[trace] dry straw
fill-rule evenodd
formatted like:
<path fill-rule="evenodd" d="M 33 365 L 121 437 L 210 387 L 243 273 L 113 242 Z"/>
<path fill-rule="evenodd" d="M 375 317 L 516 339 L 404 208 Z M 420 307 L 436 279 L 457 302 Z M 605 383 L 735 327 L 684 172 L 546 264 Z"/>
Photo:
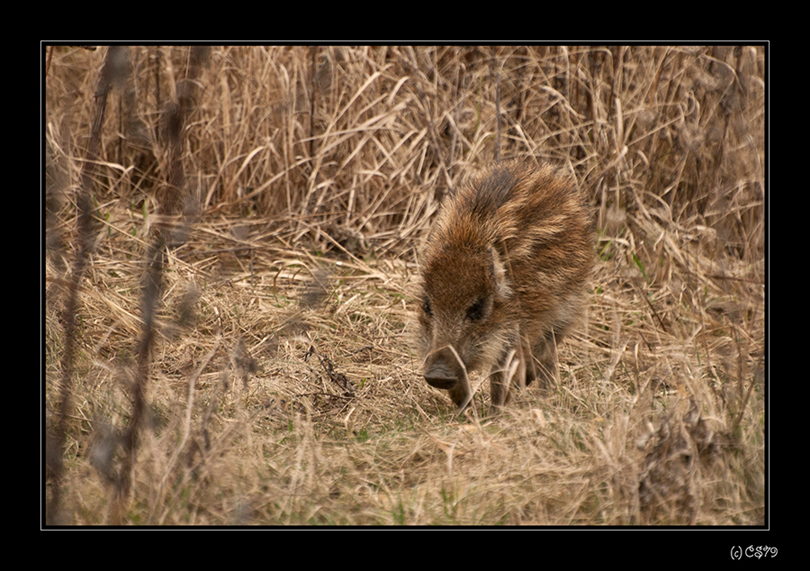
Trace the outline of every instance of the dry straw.
<path fill-rule="evenodd" d="M 46 219 L 43 420 L 46 431 L 45 523 L 69 525 L 762 525 L 765 521 L 765 134 L 765 46 L 487 46 L 320 46 L 84 48 L 46 45 L 44 137 Z M 591 199 L 600 235 L 586 327 L 559 348 L 560 380 L 552 390 L 520 390 L 501 415 L 487 417 L 486 391 L 476 391 L 469 416 L 459 419 L 444 394 L 425 385 L 408 341 L 419 243 L 445 193 L 496 156 L 546 159 L 569 169 Z"/>

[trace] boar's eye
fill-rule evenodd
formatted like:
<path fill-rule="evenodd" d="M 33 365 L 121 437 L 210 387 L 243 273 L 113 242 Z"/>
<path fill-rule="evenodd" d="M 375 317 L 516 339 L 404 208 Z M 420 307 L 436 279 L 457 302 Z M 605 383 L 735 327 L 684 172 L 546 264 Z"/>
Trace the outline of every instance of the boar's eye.
<path fill-rule="evenodd" d="M 477 299 L 467 310 L 467 318 L 472 321 L 478 321 L 483 319 L 486 309 L 486 299 L 482 297 Z"/>
<path fill-rule="evenodd" d="M 429 298 L 425 297 L 423 300 L 422 305 L 422 309 L 424 312 L 428 317 L 432 316 L 432 309 Z"/>

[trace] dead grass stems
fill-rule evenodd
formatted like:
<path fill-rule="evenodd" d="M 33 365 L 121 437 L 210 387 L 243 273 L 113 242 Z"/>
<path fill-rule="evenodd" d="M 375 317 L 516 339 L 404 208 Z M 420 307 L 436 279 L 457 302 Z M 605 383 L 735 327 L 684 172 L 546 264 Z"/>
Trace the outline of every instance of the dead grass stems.
<path fill-rule="evenodd" d="M 764 46 L 467 46 L 318 46 L 78 48 L 48 47 L 45 99 L 46 183 L 44 366 L 44 425 L 49 435 L 44 495 L 49 524 L 78 525 L 762 525 L 765 519 L 765 264 Z M 586 327 L 560 348 L 561 382 L 547 393 L 526 389 L 499 417 L 484 417 L 486 395 L 477 392 L 470 415 L 458 420 L 445 397 L 422 382 L 409 343 L 411 283 L 418 270 L 418 246 L 443 196 L 473 170 L 497 157 L 532 156 L 567 166 L 591 197 L 599 230 L 598 262 Z M 125 71 L 109 76 L 105 60 Z"/>

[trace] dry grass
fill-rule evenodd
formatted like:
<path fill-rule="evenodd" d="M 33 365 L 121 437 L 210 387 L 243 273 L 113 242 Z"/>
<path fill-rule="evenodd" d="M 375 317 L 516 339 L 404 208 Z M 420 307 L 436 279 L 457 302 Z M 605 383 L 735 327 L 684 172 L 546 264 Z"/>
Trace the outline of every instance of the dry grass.
<path fill-rule="evenodd" d="M 48 523 L 70 525 L 763 525 L 765 521 L 765 192 L 763 47 L 291 47 L 137 48 L 116 53 L 95 152 L 91 143 L 107 49 L 45 48 L 45 193 L 43 425 L 48 432 L 44 497 Z M 458 420 L 447 397 L 422 382 L 408 339 L 418 244 L 444 192 L 495 157 L 532 155 L 569 166 L 592 198 L 601 236 L 587 327 L 561 348 L 561 384 L 553 391 L 525 390 L 502 416 L 485 418 L 487 391 L 477 392 L 470 416 Z"/>

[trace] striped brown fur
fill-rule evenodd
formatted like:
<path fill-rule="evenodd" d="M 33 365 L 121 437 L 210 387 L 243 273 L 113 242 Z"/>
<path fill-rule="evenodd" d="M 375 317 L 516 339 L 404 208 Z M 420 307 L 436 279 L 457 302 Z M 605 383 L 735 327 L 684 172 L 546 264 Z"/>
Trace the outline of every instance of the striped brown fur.
<path fill-rule="evenodd" d="M 520 161 L 493 165 L 448 196 L 432 228 L 422 255 L 421 303 L 418 312 L 418 350 L 425 359 L 423 373 L 426 381 L 434 387 L 447 389 L 453 402 L 462 409 L 472 398 L 465 372 L 480 371 L 490 374 L 491 401 L 494 406 L 504 405 L 509 397 L 508 375 L 504 374 L 511 353 L 517 356 L 519 368 L 512 381 L 524 386 L 537 378 L 544 384 L 556 375 L 556 346 L 581 317 L 585 303 L 585 286 L 593 265 L 593 228 L 588 206 L 571 176 L 549 165 L 529 165 Z"/>

